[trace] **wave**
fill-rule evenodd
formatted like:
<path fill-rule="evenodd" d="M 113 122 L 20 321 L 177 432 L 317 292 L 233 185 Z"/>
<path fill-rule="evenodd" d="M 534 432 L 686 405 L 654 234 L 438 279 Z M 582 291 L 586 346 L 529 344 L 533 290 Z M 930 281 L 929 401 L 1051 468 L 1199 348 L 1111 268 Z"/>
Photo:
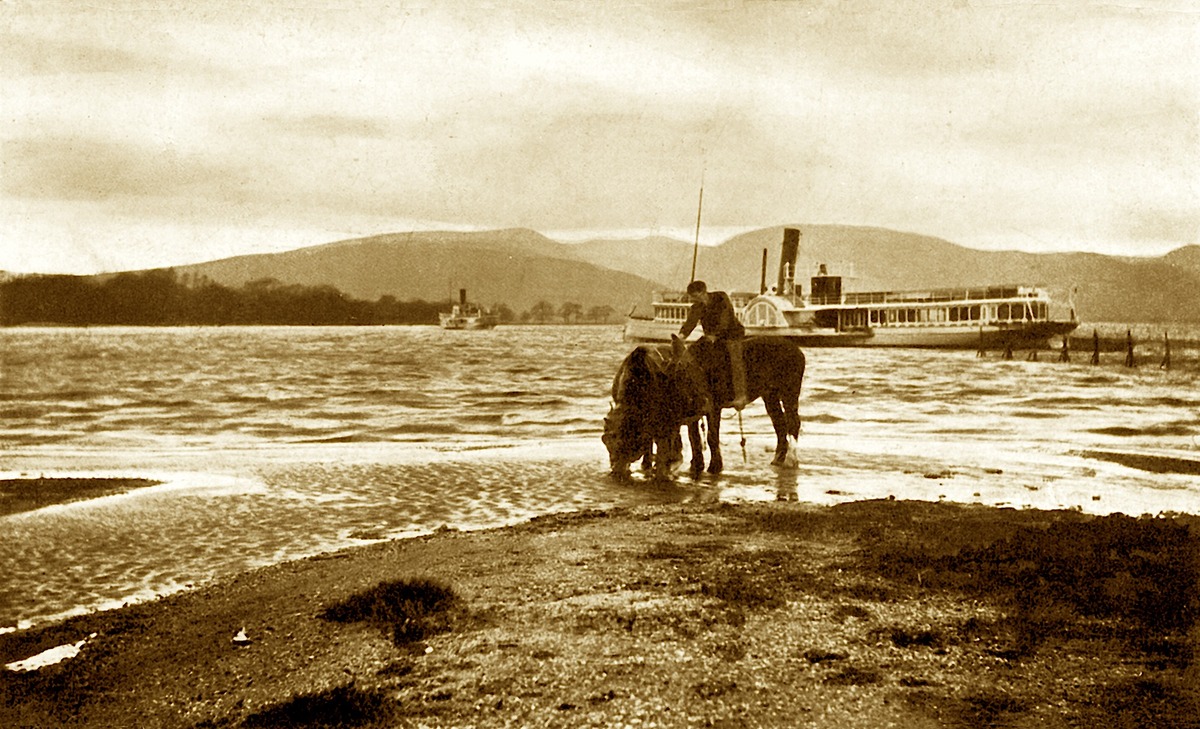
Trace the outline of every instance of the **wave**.
<path fill-rule="evenodd" d="M 385 433 L 379 432 L 355 432 L 308 439 L 302 439 L 297 442 L 308 444 L 345 444 L 368 443 L 378 443 L 387 442 L 391 439 L 385 437 Z"/>
<path fill-rule="evenodd" d="M 1155 454 L 1089 450 L 1081 453 L 1084 457 L 1111 462 L 1144 471 L 1156 473 L 1168 473 L 1192 475 L 1200 475 L 1200 458 L 1196 459 Z"/>
<path fill-rule="evenodd" d="M 460 425 L 452 423 L 440 423 L 418 422 L 416 423 L 398 425 L 378 430 L 377 432 L 392 435 L 411 435 L 415 434 L 448 435 L 463 433 L 463 429 Z"/>
<path fill-rule="evenodd" d="M 801 412 L 801 417 L 804 422 L 811 423 L 830 424 L 844 422 L 843 418 L 831 414 L 825 413 L 810 415 L 804 413 L 802 407 Z"/>
<path fill-rule="evenodd" d="M 47 413 L 45 407 L 19 406 L 10 408 L 0 409 L 0 420 L 33 419 L 41 417 Z"/>
<path fill-rule="evenodd" d="M 1088 431 L 1094 434 L 1121 437 L 1135 437 L 1144 436 L 1157 437 L 1188 436 L 1200 433 L 1200 429 L 1195 423 L 1181 422 L 1174 422 L 1141 427 L 1115 426 L 1092 429 Z"/>
<path fill-rule="evenodd" d="M 1018 404 L 1033 408 L 1040 408 L 1068 410 L 1093 410 L 1099 407 L 1112 404 L 1121 401 L 1114 399 L 1112 400 L 1082 396 L 1043 396 L 1039 397 L 1032 397 L 1019 400 Z"/>
<path fill-rule="evenodd" d="M 1030 419 L 1059 419 L 1064 415 L 1060 412 L 1035 410 L 1021 410 L 1010 413 L 1014 417 Z"/>

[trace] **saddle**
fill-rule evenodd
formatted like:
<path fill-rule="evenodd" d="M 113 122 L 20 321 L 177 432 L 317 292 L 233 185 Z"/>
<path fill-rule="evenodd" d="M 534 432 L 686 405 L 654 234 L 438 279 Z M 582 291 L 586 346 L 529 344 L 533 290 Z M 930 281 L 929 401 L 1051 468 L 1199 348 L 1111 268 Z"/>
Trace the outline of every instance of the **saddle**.
<path fill-rule="evenodd" d="M 730 362 L 730 355 L 727 347 L 722 341 L 712 342 L 702 339 L 690 345 L 691 352 L 703 370 L 714 401 L 718 403 L 727 402 L 733 399 L 732 372 Z"/>

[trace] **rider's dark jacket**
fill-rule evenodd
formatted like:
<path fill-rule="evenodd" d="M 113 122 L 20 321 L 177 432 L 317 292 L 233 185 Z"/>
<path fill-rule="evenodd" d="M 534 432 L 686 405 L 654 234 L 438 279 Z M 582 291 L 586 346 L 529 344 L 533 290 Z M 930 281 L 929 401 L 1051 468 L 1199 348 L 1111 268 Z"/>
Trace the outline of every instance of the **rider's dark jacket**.
<path fill-rule="evenodd" d="M 745 338 L 745 331 L 743 325 L 737 319 L 731 302 L 727 294 L 721 291 L 710 291 L 707 305 L 699 302 L 693 303 L 687 318 L 680 331 L 681 336 L 686 337 L 691 333 L 697 324 L 701 326 L 705 335 L 714 337 L 720 341 Z"/>

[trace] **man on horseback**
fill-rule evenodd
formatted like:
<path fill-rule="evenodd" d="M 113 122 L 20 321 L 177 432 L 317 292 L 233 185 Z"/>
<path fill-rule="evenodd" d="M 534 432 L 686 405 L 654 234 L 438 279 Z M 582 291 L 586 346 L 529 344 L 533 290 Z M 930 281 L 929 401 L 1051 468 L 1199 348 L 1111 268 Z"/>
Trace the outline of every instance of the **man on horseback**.
<path fill-rule="evenodd" d="M 730 299 L 724 291 L 708 291 L 705 281 L 695 280 L 688 284 L 686 291 L 692 305 L 687 318 L 678 334 L 685 339 L 699 323 L 707 340 L 724 343 L 729 355 L 734 397 L 731 406 L 740 411 L 748 404 L 743 348 L 744 328 L 737 318 Z"/>

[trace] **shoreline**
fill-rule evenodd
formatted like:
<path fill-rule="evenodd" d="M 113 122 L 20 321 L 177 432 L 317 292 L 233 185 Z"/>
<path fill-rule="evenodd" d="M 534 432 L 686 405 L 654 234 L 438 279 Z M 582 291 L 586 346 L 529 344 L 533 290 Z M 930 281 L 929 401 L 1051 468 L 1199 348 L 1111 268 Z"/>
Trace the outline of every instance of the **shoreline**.
<path fill-rule="evenodd" d="M 1173 516 L 1196 514 L 1194 491 L 1172 482 L 1200 473 L 1200 460 L 1193 451 L 1137 451 L 1126 449 L 1097 448 L 1063 455 L 1049 455 L 1034 463 L 1026 453 L 1020 463 L 995 452 L 974 457 L 961 454 L 960 462 L 948 468 L 915 460 L 889 480 L 839 470 L 844 456 L 834 456 L 807 470 L 776 469 L 772 479 L 747 483 L 736 475 L 731 479 L 691 479 L 683 474 L 670 486 L 678 492 L 667 500 L 769 503 L 782 500 L 820 508 L 866 500 L 900 498 L 917 501 L 1013 509 L 1068 510 L 1090 515 Z M 0 517 L 3 513 L 5 484 L 18 495 L 39 484 L 53 486 L 33 508 L 12 516 L 18 520 L 73 514 L 82 517 L 91 504 L 106 508 L 125 499 L 161 498 L 163 494 L 198 492 L 208 494 L 240 489 L 258 492 L 262 487 L 243 476 L 200 472 L 194 470 L 65 468 L 6 472 L 0 480 Z M 109 591 L 108 597 L 18 616 L 11 610 L 0 616 L 0 634 L 31 629 L 92 612 L 158 599 L 215 579 L 229 579 L 244 571 L 329 551 L 351 549 L 376 542 L 421 536 L 440 528 L 474 531 L 521 523 L 540 514 L 621 506 L 622 502 L 599 498 L 599 503 L 575 505 L 569 509 L 529 510 L 512 518 L 462 521 L 439 517 L 422 526 L 389 533 L 368 528 L 348 531 L 344 538 L 198 577 L 181 573 L 164 582 L 121 592 Z M 448 453 L 421 452 L 421 458 L 435 461 L 473 451 L 473 457 L 494 460 L 529 456 L 518 445 L 457 448 Z M 912 444 L 872 442 L 868 439 L 843 452 L 867 458 L 899 453 L 919 460 L 920 448 Z M 1052 475 L 1038 475 L 1037 467 L 1079 470 L 1076 464 L 1061 464 L 1075 457 L 1096 468 L 1087 479 L 1066 483 Z M 624 504 L 660 503 L 661 488 L 638 473 L 622 486 L 649 497 Z M 1099 486 L 1103 483 L 1122 483 L 1120 471 L 1158 474 L 1155 485 L 1137 488 L 1127 481 L 1117 493 Z M 14 564 L 14 584 L 9 605 L 16 607 L 20 589 L 38 589 L 36 569 L 24 574 L 22 565 Z M 809 434 L 807 444 L 819 452 L 841 454 L 848 444 L 827 442 L 829 437 Z M 579 452 L 567 444 L 553 456 L 560 459 Z M 548 457 L 544 446 L 538 446 L 537 456 Z"/>
<path fill-rule="evenodd" d="M 794 502 L 700 503 L 626 507 L 543 516 L 514 526 L 466 532 L 451 529 L 272 565 L 156 600 L 0 635 L 0 665 L 83 640 L 78 656 L 33 672 L 0 671 L 0 717 L 11 725 L 251 727 L 278 725 L 286 717 L 354 716 L 357 726 L 603 726 L 637 720 L 669 727 L 725 722 L 754 725 L 927 726 L 1002 720 L 1016 725 L 1065 726 L 1122 718 L 1137 725 L 1156 717 L 1184 726 L 1200 713 L 1200 628 L 1200 516 L 1150 518 L 881 499 L 822 506 Z M 427 604 L 399 622 L 382 607 Z M 418 590 L 400 601 L 395 590 Z"/>

